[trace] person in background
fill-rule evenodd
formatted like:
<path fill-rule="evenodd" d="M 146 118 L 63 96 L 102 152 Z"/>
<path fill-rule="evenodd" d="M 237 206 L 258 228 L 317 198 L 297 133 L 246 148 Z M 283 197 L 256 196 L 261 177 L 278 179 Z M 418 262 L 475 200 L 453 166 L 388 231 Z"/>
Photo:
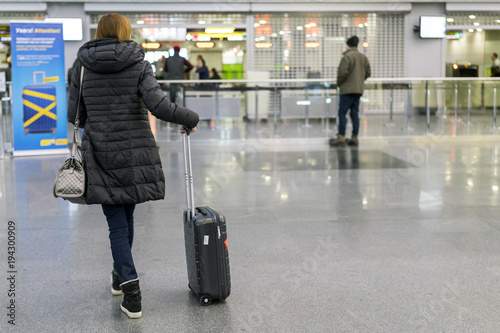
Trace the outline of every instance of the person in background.
<path fill-rule="evenodd" d="M 221 78 L 216 69 L 214 68 L 212 68 L 211 72 L 210 79 L 218 80 L 222 79 Z"/>
<path fill-rule="evenodd" d="M 205 61 L 201 55 L 199 55 L 197 61 L 197 65 L 196 74 L 198 75 L 198 79 L 200 80 L 204 80 L 209 79 L 209 71 L 207 67 L 206 66 Z"/>
<path fill-rule="evenodd" d="M 167 73 L 167 80 L 184 80 L 185 76 L 185 73 L 189 73 L 193 69 L 193 65 L 187 60 L 179 55 L 180 49 L 178 45 L 173 46 L 174 51 L 174 55 L 166 59 L 164 67 L 164 73 Z M 175 103 L 177 94 L 181 88 L 181 84 L 177 83 L 170 83 L 170 99 L 172 103 Z"/>
<path fill-rule="evenodd" d="M 500 77 L 500 59 L 498 59 L 498 54 L 496 53 L 492 53 L 491 56 L 490 55 L 492 61 L 491 72 L 490 76 L 493 77 Z"/>
<path fill-rule="evenodd" d="M 111 291 L 113 295 L 124 295 L 121 310 L 131 318 L 138 318 L 142 316 L 142 299 L 138 277 L 131 251 L 134 238 L 134 211 L 137 204 L 152 200 L 163 200 L 165 195 L 165 179 L 158 149 L 148 121 L 148 108 L 156 118 L 182 125 L 181 133 L 188 131 L 195 132 L 200 118 L 196 112 L 170 102 L 162 91 L 156 80 L 150 63 L 144 60 L 144 51 L 140 45 L 131 40 L 131 25 L 127 18 L 119 14 L 106 14 L 99 20 L 95 39 L 84 44 L 78 51 L 78 59 L 81 65 L 74 68 L 69 89 L 68 118 L 71 122 L 75 121 L 77 106 L 79 107 L 79 123 L 84 129 L 82 141 L 82 154 L 87 180 L 86 198 L 88 204 L 100 204 L 107 221 L 113 262 Z M 83 69 L 83 81 L 80 99 L 80 76 Z M 89 298 L 97 300 L 102 297 L 90 293 Z"/>
<path fill-rule="evenodd" d="M 68 86 L 71 82 L 71 80 L 73 73 L 74 68 L 75 68 L 80 65 L 78 58 L 76 58 L 71 68 L 69 70 L 68 68 L 67 76 L 67 80 Z"/>
<path fill-rule="evenodd" d="M 158 60 L 153 63 L 153 64 L 155 67 L 155 76 L 157 79 L 158 80 L 166 80 L 167 78 L 167 73 L 164 71 L 166 59 L 168 59 L 164 56 L 163 56 Z"/>
<path fill-rule="evenodd" d="M 350 108 L 350 115 L 353 125 L 353 130 L 351 139 L 346 143 L 353 146 L 358 146 L 359 118 L 358 114 L 360 99 L 364 90 L 364 81 L 371 76 L 371 68 L 367 57 L 358 51 L 357 47 L 359 40 L 358 36 L 353 36 L 346 41 L 346 49 L 340 62 L 337 75 L 337 85 L 340 89 L 340 99 L 338 117 L 338 133 L 336 139 L 330 139 L 329 144 L 334 147 L 346 146 L 345 134 L 346 130 L 346 114 Z"/>
<path fill-rule="evenodd" d="M 12 81 L 12 59 L 10 46 L 7 50 L 6 59 L 6 61 L 8 65 L 7 69 L 5 70 L 6 76 L 6 81 Z"/>

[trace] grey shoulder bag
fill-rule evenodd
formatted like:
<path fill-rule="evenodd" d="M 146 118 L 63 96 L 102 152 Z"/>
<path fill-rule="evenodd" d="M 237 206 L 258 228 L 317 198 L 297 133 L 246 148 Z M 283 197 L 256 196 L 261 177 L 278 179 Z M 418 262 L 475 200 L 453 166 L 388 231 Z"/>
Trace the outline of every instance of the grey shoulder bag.
<path fill-rule="evenodd" d="M 78 150 L 79 140 L 79 109 L 82 92 L 84 66 L 81 67 L 80 83 L 80 87 L 73 136 L 73 143 L 71 153 L 71 157 L 65 161 L 63 165 L 59 170 L 54 184 L 53 193 L 55 197 L 60 197 L 73 203 L 78 204 L 86 204 L 86 177 L 81 155 Z"/>

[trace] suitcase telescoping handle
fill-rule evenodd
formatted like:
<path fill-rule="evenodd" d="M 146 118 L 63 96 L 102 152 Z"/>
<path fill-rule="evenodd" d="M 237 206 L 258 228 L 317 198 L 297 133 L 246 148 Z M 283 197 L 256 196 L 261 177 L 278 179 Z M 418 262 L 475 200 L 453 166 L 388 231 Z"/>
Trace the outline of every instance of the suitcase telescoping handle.
<path fill-rule="evenodd" d="M 195 216 L 194 194 L 193 185 L 192 165 L 191 154 L 191 149 L 190 138 L 188 133 L 182 135 L 183 143 L 184 160 L 185 174 L 186 194 L 186 198 L 187 208 L 188 212 L 191 211 L 191 218 Z"/>
<path fill-rule="evenodd" d="M 35 86 L 37 83 L 37 75 L 42 75 L 42 79 L 41 84 L 45 84 L 45 72 L 41 71 L 37 71 L 33 72 L 33 79 Z"/>

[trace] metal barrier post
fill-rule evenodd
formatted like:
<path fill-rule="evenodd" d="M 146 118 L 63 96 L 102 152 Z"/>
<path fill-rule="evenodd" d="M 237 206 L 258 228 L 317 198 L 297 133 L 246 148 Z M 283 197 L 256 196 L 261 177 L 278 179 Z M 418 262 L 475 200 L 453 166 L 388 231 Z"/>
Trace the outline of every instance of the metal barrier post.
<path fill-rule="evenodd" d="M 394 92 L 393 88 L 393 84 L 391 81 L 390 101 L 390 121 L 391 125 L 393 122 L 393 98 L 394 98 L 393 94 Z"/>
<path fill-rule="evenodd" d="M 471 124 L 470 120 L 471 106 L 471 84 L 469 80 L 468 85 L 468 106 L 467 121 L 467 125 L 469 125 Z"/>
<path fill-rule="evenodd" d="M 411 83 L 408 84 L 407 103 L 407 131 L 411 131 L 413 129 L 410 127 L 411 121 L 412 103 L 412 88 Z"/>
<path fill-rule="evenodd" d="M 484 113 L 485 109 L 484 96 L 485 86 L 484 82 L 482 82 L 481 85 L 481 109 Z"/>
<path fill-rule="evenodd" d="M 255 128 L 257 128 L 258 116 L 258 87 L 256 84 L 255 89 Z"/>
<path fill-rule="evenodd" d="M 278 90 L 278 89 L 275 85 L 274 90 L 274 112 L 273 116 L 274 120 L 274 128 L 273 133 L 275 137 L 277 133 L 277 121 L 278 117 L 277 112 Z"/>
<path fill-rule="evenodd" d="M 217 130 L 219 127 L 219 123 L 220 125 L 219 119 L 220 121 L 219 103 L 219 90 L 218 85 L 216 85 L 215 90 L 215 103 L 216 119 L 216 123 L 215 125 Z"/>
<path fill-rule="evenodd" d="M 324 99 L 325 111 L 326 125 L 325 130 L 327 133 L 330 132 L 329 126 L 330 121 L 329 119 L 330 117 L 329 106 L 331 104 L 331 100 L 329 97 L 329 91 L 328 86 L 325 82 L 324 88 L 325 86 L 325 97 Z"/>
<path fill-rule="evenodd" d="M 4 159 L 5 157 L 5 148 L 3 135 L 4 131 L 3 111 L 3 99 L 0 99 L 0 159 Z"/>
<path fill-rule="evenodd" d="M 429 133 L 430 127 L 430 113 L 429 98 L 430 92 L 429 87 L 429 83 L 430 82 L 426 81 L 425 86 L 425 99 L 426 117 L 426 133 Z"/>
<path fill-rule="evenodd" d="M 306 88 L 305 91 L 305 98 L 306 102 L 305 107 L 305 122 L 304 126 L 307 128 L 310 127 L 309 122 L 309 101 L 308 88 Z"/>
<path fill-rule="evenodd" d="M 496 102 L 497 98 L 496 84 L 495 82 L 493 85 L 493 130 L 495 130 L 497 129 L 496 124 Z"/>
<path fill-rule="evenodd" d="M 454 113 L 455 117 L 454 118 L 454 122 L 457 123 L 458 121 L 458 88 L 458 84 L 456 81 L 454 88 Z"/>
<path fill-rule="evenodd" d="M 389 123 L 388 123 L 385 125 L 389 127 L 394 126 L 393 119 L 393 106 L 394 94 L 394 90 L 393 86 L 394 84 L 395 83 L 391 82 L 390 87 L 390 116 Z"/>

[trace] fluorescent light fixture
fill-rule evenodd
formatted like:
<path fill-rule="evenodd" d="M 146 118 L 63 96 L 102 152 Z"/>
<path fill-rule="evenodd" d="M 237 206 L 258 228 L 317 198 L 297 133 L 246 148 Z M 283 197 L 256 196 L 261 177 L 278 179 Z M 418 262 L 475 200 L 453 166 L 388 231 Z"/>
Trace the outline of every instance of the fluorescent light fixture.
<path fill-rule="evenodd" d="M 259 49 L 264 49 L 272 47 L 274 45 L 271 43 L 266 43 L 258 42 L 260 43 L 255 43 L 255 47 Z"/>
<path fill-rule="evenodd" d="M 305 44 L 305 47 L 308 48 L 316 48 L 320 46 L 320 43 L 318 42 L 309 42 Z"/>
<path fill-rule="evenodd" d="M 220 28 L 208 27 L 210 28 L 205 28 L 205 33 L 210 34 L 224 34 L 233 33 L 235 30 L 235 28 L 228 27 L 224 27 Z"/>
<path fill-rule="evenodd" d="M 198 48 L 205 49 L 213 48 L 215 45 L 215 43 L 213 42 L 197 42 L 196 45 Z"/>
<path fill-rule="evenodd" d="M 229 41 L 243 41 L 244 39 L 245 38 L 241 35 L 236 35 L 238 36 L 228 36 L 227 39 Z"/>
<path fill-rule="evenodd" d="M 141 47 L 142 46 L 145 49 L 157 49 L 161 47 L 160 43 L 154 42 L 149 42 L 147 43 L 142 43 Z"/>

